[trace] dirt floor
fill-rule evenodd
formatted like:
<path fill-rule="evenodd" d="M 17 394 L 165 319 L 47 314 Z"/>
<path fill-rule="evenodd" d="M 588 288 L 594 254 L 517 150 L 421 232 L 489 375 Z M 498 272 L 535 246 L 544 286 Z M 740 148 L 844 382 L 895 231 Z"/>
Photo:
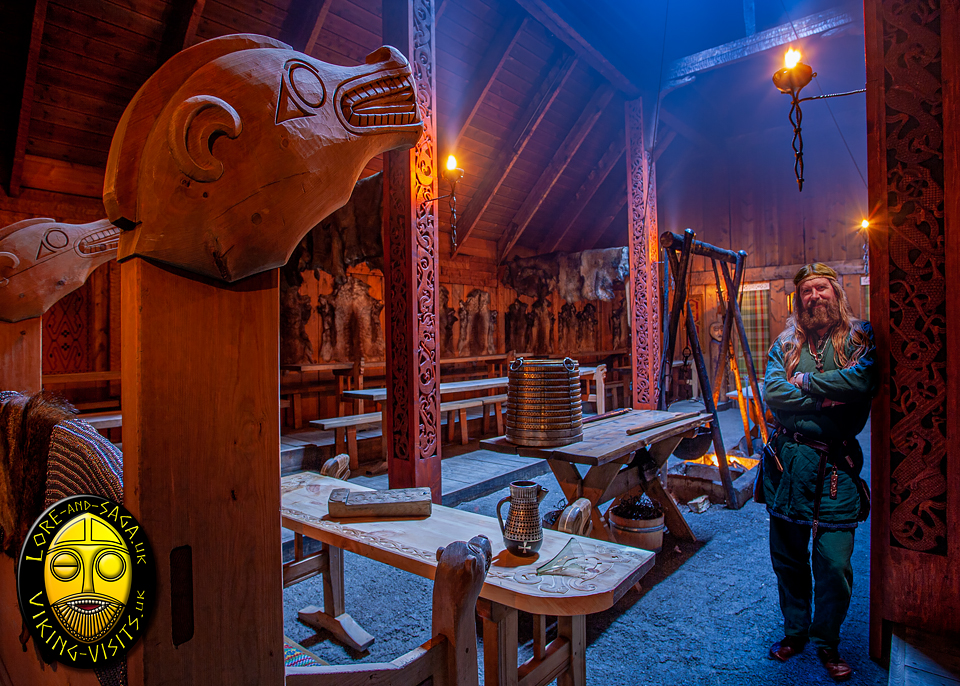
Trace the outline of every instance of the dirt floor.
<path fill-rule="evenodd" d="M 769 517 L 764 507 L 750 501 L 738 512 L 716 504 L 703 514 L 685 514 L 699 542 L 682 544 L 668 534 L 654 569 L 641 580 L 642 591 L 631 590 L 609 611 L 587 617 L 587 682 L 595 685 L 696 684 L 729 686 L 815 684 L 831 684 L 811 647 L 785 664 L 767 658 L 768 647 L 782 636 L 782 618 L 779 611 L 775 577 L 770 566 L 767 537 Z M 377 639 L 366 654 L 355 654 L 297 621 L 296 610 L 310 604 L 321 604 L 322 594 L 319 579 L 312 579 L 284 590 L 285 633 L 332 663 L 389 661 L 430 638 L 431 582 L 347 552 L 346 556 L 347 612 Z M 869 521 L 857 531 L 854 559 L 855 581 L 851 607 L 842 632 L 841 653 L 854 669 L 853 684 L 886 684 L 888 671 L 868 658 Z M 462 509 L 495 517 L 496 502 L 507 494 L 507 489 L 458 506 Z M 529 616 L 520 615 L 521 661 L 532 654 Z M 563 496 L 552 474 L 535 479 L 551 491 L 541 507 L 552 506 Z M 869 424 L 859 438 L 867 458 L 864 476 L 869 479 Z"/>

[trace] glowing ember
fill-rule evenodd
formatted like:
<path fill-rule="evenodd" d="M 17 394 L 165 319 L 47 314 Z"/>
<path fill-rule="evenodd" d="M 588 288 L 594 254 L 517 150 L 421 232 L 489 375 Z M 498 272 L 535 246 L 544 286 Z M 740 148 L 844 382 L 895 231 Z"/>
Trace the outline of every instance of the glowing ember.
<path fill-rule="evenodd" d="M 759 463 L 758 459 L 743 457 L 728 456 L 727 461 L 729 466 L 738 468 L 747 471 L 755 466 Z M 691 460 L 690 462 L 713 466 L 719 468 L 719 461 L 714 453 L 710 453 L 696 460 Z"/>

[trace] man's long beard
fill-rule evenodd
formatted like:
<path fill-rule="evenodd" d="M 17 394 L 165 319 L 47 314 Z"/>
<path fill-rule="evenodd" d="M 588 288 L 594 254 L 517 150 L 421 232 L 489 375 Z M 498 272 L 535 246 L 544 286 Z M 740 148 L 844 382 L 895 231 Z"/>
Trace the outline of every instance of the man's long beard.
<path fill-rule="evenodd" d="M 840 310 L 839 303 L 835 300 L 830 301 L 821 301 L 814 305 L 808 309 L 802 307 L 799 316 L 799 322 L 805 331 L 812 332 L 828 326 L 832 329 L 840 323 Z"/>

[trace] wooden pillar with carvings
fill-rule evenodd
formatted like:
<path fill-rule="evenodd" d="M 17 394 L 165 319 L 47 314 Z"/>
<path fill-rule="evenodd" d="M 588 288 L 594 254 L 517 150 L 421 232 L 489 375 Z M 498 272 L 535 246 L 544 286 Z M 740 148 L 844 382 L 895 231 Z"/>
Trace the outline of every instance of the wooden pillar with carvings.
<path fill-rule="evenodd" d="M 960 271 L 960 5 L 954 0 L 866 0 L 865 13 L 869 198 L 871 211 L 870 247 L 871 319 L 876 333 L 880 387 L 873 409 L 871 465 L 872 487 L 870 652 L 875 659 L 883 655 L 893 623 L 936 633 L 960 631 L 960 450 L 960 425 L 956 420 L 960 395 L 960 299 L 947 293 Z"/>
<path fill-rule="evenodd" d="M 657 409 L 659 389 L 655 386 L 661 355 L 659 276 L 659 234 L 657 224 L 655 184 L 655 169 L 644 146 L 642 101 L 638 99 L 625 102 L 628 212 L 629 274 L 628 296 L 630 304 L 632 395 L 632 407 L 639 409 Z"/>
<path fill-rule="evenodd" d="M 383 41 L 403 52 L 412 66 L 418 106 L 425 130 L 414 150 L 385 153 L 384 211 L 386 382 L 388 397 L 384 420 L 384 440 L 388 441 L 388 471 L 390 488 L 430 486 L 434 501 L 440 503 L 441 485 L 439 431 L 440 427 L 437 305 L 439 254 L 436 202 L 438 182 L 437 171 L 434 0 L 383 0 Z"/>

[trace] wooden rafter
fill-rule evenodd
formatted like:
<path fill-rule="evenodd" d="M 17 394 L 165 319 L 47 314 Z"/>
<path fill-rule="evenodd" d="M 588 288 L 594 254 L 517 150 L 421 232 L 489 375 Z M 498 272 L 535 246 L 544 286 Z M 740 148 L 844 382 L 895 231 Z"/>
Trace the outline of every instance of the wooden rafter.
<path fill-rule="evenodd" d="M 572 14 L 555 0 L 517 0 L 518 4 L 528 13 L 573 50 L 576 54 L 584 59 L 615 87 L 630 97 L 636 97 L 639 93 L 638 89 L 623 72 L 610 62 L 596 46 L 594 42 L 585 37 L 584 29 Z"/>
<path fill-rule="evenodd" d="M 578 62 L 572 55 L 567 55 L 554 63 L 537 92 L 532 98 L 526 110 L 515 128 L 506 139 L 495 160 L 481 181 L 465 210 L 461 224 L 462 232 L 452 256 L 456 256 L 462 246 L 473 232 L 490 203 L 542 121 L 547 111 L 573 72 Z"/>
<path fill-rule="evenodd" d="M 651 154 L 654 162 L 655 163 L 674 139 L 678 133 L 674 130 L 669 130 L 656 144 L 656 146 Z"/>
<path fill-rule="evenodd" d="M 666 110 L 661 105 L 659 116 L 661 121 L 694 144 L 706 150 L 715 150 L 717 147 L 714 142 L 702 134 L 694 127 L 685 122 L 677 116 Z"/>
<path fill-rule="evenodd" d="M 279 38 L 301 52 L 310 54 L 318 39 L 331 6 L 333 0 L 309 0 L 301 6 L 297 3 L 292 3 L 291 8 L 286 17 L 282 26 Z M 302 7 L 300 12 L 293 11 L 293 7 Z"/>
<path fill-rule="evenodd" d="M 459 110 L 453 116 L 449 125 L 445 127 L 446 133 L 443 150 L 458 151 L 462 138 L 484 99 L 508 60 L 509 55 L 528 23 L 531 19 L 518 13 L 509 18 L 489 46 L 470 79 Z"/>
<path fill-rule="evenodd" d="M 24 82 L 13 150 L 9 190 L 10 196 L 18 196 L 21 188 L 24 161 L 34 100 L 34 92 L 47 8 L 47 0 L 35 0 L 29 40 Z"/>
<path fill-rule="evenodd" d="M 516 244 L 551 191 L 587 137 L 613 96 L 615 90 L 608 84 L 604 83 L 594 91 L 580 116 L 516 213 L 513 220 L 498 242 L 498 261 L 502 262 Z"/>
<path fill-rule="evenodd" d="M 592 230 L 585 233 L 578 247 L 578 251 L 591 250 L 604 235 L 627 204 L 627 196 L 626 179 L 617 188 L 610 201 L 605 207 L 605 211 L 599 217 Z"/>
<path fill-rule="evenodd" d="M 778 47 L 808 36 L 818 34 L 850 24 L 855 21 L 853 16 L 841 8 L 833 8 L 826 11 L 806 16 L 794 22 L 785 24 L 681 58 L 673 62 L 667 70 L 667 89 L 673 84 L 696 74 L 727 64 L 738 61 L 754 54 Z"/>
<path fill-rule="evenodd" d="M 450 4 L 450 0 L 439 0 L 436 9 L 434 19 L 434 23 L 438 22 L 441 16 L 446 10 Z"/>
<path fill-rule="evenodd" d="M 566 203 L 558 215 L 558 223 L 554 230 L 556 238 L 550 246 L 542 252 L 548 253 L 556 251 L 566 238 L 571 228 L 576 224 L 586 207 L 607 178 L 612 169 L 622 161 L 624 153 L 624 131 L 622 128 L 613 136 L 612 141 L 584 182 L 570 201 Z"/>
<path fill-rule="evenodd" d="M 158 66 L 162 65 L 171 57 L 192 44 L 205 6 L 205 0 L 173 0 L 169 6 L 165 27 L 158 54 Z"/>

